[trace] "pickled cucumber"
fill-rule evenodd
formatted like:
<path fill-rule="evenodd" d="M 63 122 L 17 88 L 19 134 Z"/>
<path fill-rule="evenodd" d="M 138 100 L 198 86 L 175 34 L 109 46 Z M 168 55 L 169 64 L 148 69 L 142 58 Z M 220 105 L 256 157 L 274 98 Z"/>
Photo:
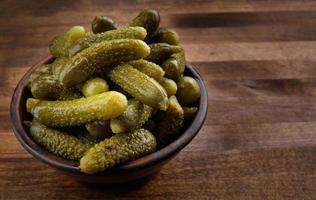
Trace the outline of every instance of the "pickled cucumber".
<path fill-rule="evenodd" d="M 157 128 L 154 132 L 154 136 L 155 135 L 159 145 L 162 146 L 167 144 L 173 140 L 177 137 L 182 126 L 184 118 L 184 112 L 176 97 L 175 96 L 171 96 L 168 101 L 169 105 L 167 111 L 162 114 L 161 119 L 157 126 Z"/>
<path fill-rule="evenodd" d="M 177 91 L 177 86 L 176 82 L 171 79 L 166 78 L 164 77 L 159 83 L 163 86 L 166 91 L 168 95 L 168 97 L 175 95 Z"/>
<path fill-rule="evenodd" d="M 72 126 L 79 125 L 98 120 L 106 120 L 117 117 L 123 113 L 127 107 L 127 100 L 125 96 L 120 93 L 113 91 L 109 91 L 111 92 L 106 92 L 96 95 L 84 98 L 77 99 L 66 101 L 41 101 L 36 104 L 32 110 L 31 114 L 32 113 L 35 119 L 47 126 L 57 127 Z"/>
<path fill-rule="evenodd" d="M 98 78 L 93 78 L 87 81 L 86 81 L 81 90 L 84 96 L 86 97 L 98 94 L 109 91 L 109 87 L 107 83 L 104 79 Z"/>
<path fill-rule="evenodd" d="M 59 57 L 58 59 L 57 57 L 51 65 L 52 65 L 52 74 L 53 74 L 55 79 L 58 79 L 61 72 L 68 60 L 68 58 L 64 57 Z"/>
<path fill-rule="evenodd" d="M 146 60 L 140 59 L 142 60 L 136 60 L 127 62 L 127 64 L 131 65 L 132 66 L 140 71 L 145 74 L 152 78 L 153 78 L 158 81 L 162 79 L 165 73 L 160 66 L 154 63 L 150 62 Z"/>
<path fill-rule="evenodd" d="M 92 24 L 92 29 L 93 33 L 100 33 L 105 32 L 110 30 L 114 30 L 118 28 L 118 26 L 111 18 L 104 16 L 96 16 L 93 21 Z"/>
<path fill-rule="evenodd" d="M 184 52 L 182 49 L 180 52 L 172 54 L 169 59 L 165 60 L 161 65 L 161 66 L 165 72 L 165 76 L 176 81 L 180 78 L 184 71 L 185 67 L 185 59 Z"/>
<path fill-rule="evenodd" d="M 155 151 L 156 149 L 156 141 L 154 136 L 148 131 L 144 129 L 139 129 L 129 133 L 122 133 L 116 134 L 110 138 L 103 141 L 97 144 L 93 147 L 87 151 L 87 152 L 80 160 L 80 170 L 85 173 L 92 174 L 103 171 L 109 168 L 114 166 L 137 158 Z"/>
<path fill-rule="evenodd" d="M 155 44 L 150 44 L 149 46 L 151 50 L 150 53 L 145 59 L 149 61 L 153 62 L 157 64 L 161 64 L 161 62 L 167 59 L 174 53 L 176 53 L 182 51 L 182 48 L 179 46 L 171 45 L 164 43 L 153 43 Z"/>
<path fill-rule="evenodd" d="M 198 109 L 197 107 L 183 107 L 184 115 L 184 121 L 186 122 L 190 122 L 195 116 Z"/>
<path fill-rule="evenodd" d="M 130 65 L 126 64 L 122 64 L 114 68 L 109 74 L 110 79 L 124 90 L 128 92 L 132 96 L 140 101 L 145 104 L 155 108 L 159 108 L 162 110 L 166 110 L 168 105 L 167 104 L 168 101 L 167 94 L 163 87 L 156 81 L 145 74 L 134 68 Z"/>
<path fill-rule="evenodd" d="M 69 61 L 66 66 L 61 73 L 59 79 L 63 84 L 69 87 L 85 81 L 98 71 L 102 70 L 102 68 L 106 68 L 124 61 L 136 60 L 147 56 L 150 52 L 150 48 L 144 42 L 140 40 L 128 39 L 122 39 L 118 40 L 105 41 L 100 43 L 95 44 L 72 57 Z"/>
<path fill-rule="evenodd" d="M 155 34 L 151 37 L 150 42 L 153 43 L 167 43 L 171 45 L 178 45 L 179 43 L 179 38 L 178 34 L 174 30 L 161 27 L 154 33 Z"/>
<path fill-rule="evenodd" d="M 139 101 L 135 99 L 132 99 L 128 101 L 128 106 L 124 113 L 118 117 L 114 119 L 112 119 L 110 124 L 112 132 L 114 133 L 118 133 L 125 132 L 141 128 L 147 121 L 151 116 L 153 111 L 153 108 L 144 104 Z"/>
<path fill-rule="evenodd" d="M 178 89 L 177 93 L 176 95 L 181 105 L 186 106 L 191 104 L 195 102 L 200 96 L 200 88 L 198 82 L 193 78 L 188 76 L 184 76 L 184 77 L 179 78 L 178 83 L 177 81 Z"/>
<path fill-rule="evenodd" d="M 39 122 L 33 120 L 32 124 L 31 122 L 30 133 L 31 135 L 36 142 L 44 147 L 44 148 L 53 153 L 64 158 L 74 160 L 79 160 L 84 154 L 91 146 L 82 142 L 74 136 L 69 135 L 66 133 L 50 128 L 49 128 L 44 125 L 39 123 Z"/>
<path fill-rule="evenodd" d="M 33 71 L 32 72 L 28 78 L 26 82 L 26 86 L 29 88 L 31 88 L 31 86 L 32 82 L 38 78 L 38 77 L 42 75 L 46 75 L 51 74 L 52 70 L 52 65 L 50 64 L 45 64 L 37 68 Z"/>
<path fill-rule="evenodd" d="M 133 39 L 144 40 L 147 34 L 145 29 L 141 27 L 125 27 L 115 30 L 113 30 L 97 34 L 89 34 L 84 37 L 76 42 L 74 45 L 69 48 L 69 55 L 72 56 L 93 45 L 94 44 L 106 41 L 118 39 Z"/>
<path fill-rule="evenodd" d="M 58 98 L 59 94 L 63 89 L 62 85 L 60 84 L 58 80 L 54 79 L 52 75 L 48 74 L 46 74 L 40 76 L 31 83 L 31 92 L 33 96 L 34 97 L 40 99 L 50 99 L 55 100 Z"/>
<path fill-rule="evenodd" d="M 68 48 L 74 44 L 77 40 L 85 36 L 85 31 L 84 27 L 80 26 L 75 26 L 70 29 L 63 35 L 54 37 L 52 41 L 51 41 L 49 45 L 49 49 L 51 53 L 54 57 L 67 57 L 68 55 Z"/>
<path fill-rule="evenodd" d="M 110 121 L 108 120 L 100 120 L 92 122 L 85 124 L 85 126 L 86 130 L 90 133 L 89 134 L 95 138 L 99 138 L 105 135 L 109 132 L 111 131 L 109 129 L 110 125 Z"/>
<path fill-rule="evenodd" d="M 26 108 L 27 112 L 31 113 L 31 112 L 33 108 L 40 100 L 38 99 L 32 98 L 28 98 L 26 102 Z"/>
<path fill-rule="evenodd" d="M 137 26 L 144 27 L 147 31 L 148 35 L 152 35 L 156 31 L 159 26 L 160 20 L 160 16 L 158 12 L 154 10 L 148 9 L 146 9 L 139 13 L 139 15 L 134 18 L 130 23 L 129 21 L 129 26 Z"/>

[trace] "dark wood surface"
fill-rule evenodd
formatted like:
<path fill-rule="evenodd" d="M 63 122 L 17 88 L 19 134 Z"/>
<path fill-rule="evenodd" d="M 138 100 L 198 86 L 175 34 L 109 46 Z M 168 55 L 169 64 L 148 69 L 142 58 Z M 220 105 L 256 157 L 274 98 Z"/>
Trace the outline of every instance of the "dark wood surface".
<path fill-rule="evenodd" d="M 316 199 L 316 28 L 316 1 L 307 0 L 257 1 L 248 0 L 204 1 L 179 0 L 175 1 L 124 0 L 120 1 L 101 0 L 79 1 L 23 1 L 1 0 L 0 6 L 0 199 L 134 199 L 138 198 L 157 199 Z M 103 14 L 111 17 L 118 22 L 125 23 L 143 8 L 153 8 L 161 11 L 162 25 L 178 31 L 188 59 L 203 76 L 208 89 L 209 101 L 209 112 L 204 126 L 196 138 L 155 176 L 141 183 L 122 186 L 102 186 L 84 185 L 36 160 L 22 148 L 15 138 L 10 126 L 9 113 L 9 105 L 15 85 L 28 68 L 48 54 L 47 44 L 54 35 L 62 33 L 70 26 L 80 24 L 88 28 L 94 16 Z"/>

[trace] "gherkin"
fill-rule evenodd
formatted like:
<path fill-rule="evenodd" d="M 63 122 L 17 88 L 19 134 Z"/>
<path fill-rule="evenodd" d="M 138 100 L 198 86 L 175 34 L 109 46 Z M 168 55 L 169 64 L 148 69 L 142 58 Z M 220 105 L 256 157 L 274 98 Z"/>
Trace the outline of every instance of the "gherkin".
<path fill-rule="evenodd" d="M 109 168 L 114 166 L 128 161 L 133 160 L 144 155 L 154 152 L 156 149 L 156 140 L 154 136 L 147 130 L 143 129 L 139 129 L 129 133 L 122 133 L 116 134 L 110 138 L 103 141 L 97 144 L 86 152 L 86 153 L 80 160 L 80 170 L 85 173 L 92 174 L 103 171 Z"/>
<path fill-rule="evenodd" d="M 33 97 L 40 99 L 51 99 L 55 100 L 59 94 L 63 89 L 63 87 L 59 82 L 58 80 L 54 79 L 52 75 L 48 74 L 46 74 L 40 76 L 31 83 L 31 90 Z"/>
<path fill-rule="evenodd" d="M 153 108 L 144 104 L 139 101 L 135 99 L 130 99 L 128 102 L 128 106 L 126 110 L 125 110 L 123 114 L 116 118 L 111 120 L 111 129 L 113 133 L 118 133 L 125 132 L 141 128 L 147 121 L 151 116 L 153 112 Z"/>
<path fill-rule="evenodd" d="M 161 66 L 165 72 L 165 76 L 176 81 L 181 77 L 185 69 L 185 57 L 184 52 L 182 49 L 180 52 L 174 53 L 166 60 L 161 64 Z"/>
<path fill-rule="evenodd" d="M 171 29 L 160 27 L 153 35 L 150 39 L 150 42 L 153 43 L 167 43 L 171 45 L 178 45 L 179 43 L 179 37 L 176 31 L 175 31 Z"/>
<path fill-rule="evenodd" d="M 92 137 L 96 138 L 100 138 L 102 136 L 108 135 L 110 132 L 110 121 L 108 120 L 98 120 L 96 121 L 95 121 L 85 124 L 85 127 L 86 129 Z"/>
<path fill-rule="evenodd" d="M 31 122 L 30 133 L 31 135 L 36 142 L 44 147 L 44 148 L 53 153 L 64 158 L 74 160 L 79 160 L 84 154 L 91 146 L 92 145 L 85 144 L 79 140 L 79 139 L 74 136 L 68 135 L 68 134 L 45 126 L 36 121 L 33 120 L 32 124 Z"/>
<path fill-rule="evenodd" d="M 57 80 L 59 76 L 59 75 L 65 66 L 66 62 L 67 64 L 68 58 L 66 57 L 59 57 L 58 59 L 57 57 L 51 65 L 52 65 L 52 73 Z"/>
<path fill-rule="evenodd" d="M 176 95 L 181 105 L 185 106 L 193 104 L 195 101 L 199 99 L 200 95 L 200 88 L 198 82 L 193 78 L 189 76 L 186 76 L 179 78 L 177 82 L 178 88 L 177 94 Z"/>
<path fill-rule="evenodd" d="M 171 79 L 170 79 L 163 77 L 163 79 L 160 79 L 162 80 L 158 82 L 163 86 L 166 91 L 168 95 L 168 97 L 175 95 L 177 91 L 177 86 L 176 82 Z"/>
<path fill-rule="evenodd" d="M 170 45 L 166 43 L 155 43 L 153 44 L 149 44 L 150 49 L 151 49 L 150 53 L 145 59 L 149 61 L 153 62 L 157 64 L 161 64 L 164 60 L 168 59 L 173 53 L 176 53 L 182 51 L 182 49 L 180 46 Z"/>
<path fill-rule="evenodd" d="M 176 97 L 172 95 L 169 99 L 169 106 L 166 112 L 162 113 L 161 119 L 158 123 L 157 128 L 154 132 L 154 136 L 155 135 L 159 145 L 162 146 L 167 144 L 176 138 L 178 135 L 182 126 L 184 119 L 184 112 Z"/>
<path fill-rule="evenodd" d="M 60 74 L 59 79 L 64 85 L 68 86 L 73 86 L 86 80 L 91 77 L 97 72 L 121 62 L 140 59 L 147 56 L 150 52 L 150 48 L 148 47 L 146 43 L 140 40 L 130 39 L 122 39 L 118 40 L 114 40 L 106 41 L 99 43 L 93 45 L 77 54 L 73 57 L 67 62 L 66 66 Z"/>
<path fill-rule="evenodd" d="M 111 18 L 104 16 L 96 16 L 93 21 L 92 24 L 92 29 L 93 33 L 100 33 L 105 32 L 110 30 L 114 30 L 118 28 L 118 26 Z"/>
<path fill-rule="evenodd" d="M 152 35 L 156 31 L 159 26 L 160 20 L 160 16 L 158 12 L 154 10 L 148 9 L 146 9 L 139 13 L 128 25 L 131 26 L 137 26 L 144 27 L 147 31 L 148 35 Z"/>
<path fill-rule="evenodd" d="M 77 99 L 66 101 L 41 101 L 36 104 L 33 108 L 31 112 L 35 118 L 41 123 L 48 126 L 57 127 L 72 126 L 79 125 L 98 120 L 105 120 L 118 117 L 120 115 L 124 112 L 127 106 L 127 101 L 126 97 L 122 94 L 114 91 L 109 91 L 111 92 L 106 92 L 96 95 L 84 98 Z"/>
<path fill-rule="evenodd" d="M 118 29 L 96 34 L 89 34 L 84 37 L 76 42 L 74 45 L 69 48 L 69 55 L 72 56 L 89 47 L 94 44 L 106 41 L 118 39 L 133 39 L 144 40 L 147 34 L 145 29 L 141 27 L 126 27 Z"/>
<path fill-rule="evenodd" d="M 42 75 L 46 75 L 51 74 L 52 70 L 52 65 L 50 64 L 45 64 L 37 68 L 33 71 L 32 72 L 28 78 L 26 82 L 26 86 L 29 88 L 31 88 L 31 86 L 32 82 L 38 78 L 38 77 Z"/>
<path fill-rule="evenodd" d="M 168 102 L 167 94 L 164 88 L 156 81 L 138 70 L 127 64 L 123 64 L 116 67 L 111 71 L 110 70 L 109 76 L 112 81 L 118 85 L 132 96 L 140 101 L 145 104 L 155 108 L 159 108 L 162 110 L 167 110 L 167 100 Z"/>
<path fill-rule="evenodd" d="M 127 64 L 131 65 L 132 66 L 150 77 L 153 78 L 158 81 L 162 79 L 165 73 L 162 68 L 158 65 L 152 62 L 146 60 L 140 59 L 141 60 L 136 60 L 127 62 Z"/>
<path fill-rule="evenodd" d="M 89 79 L 89 80 L 85 82 L 81 89 L 82 92 L 86 97 L 98 94 L 109 91 L 109 86 L 105 80 L 101 78 L 96 77 L 96 78 Z"/>
<path fill-rule="evenodd" d="M 184 121 L 186 122 L 190 122 L 195 116 L 198 109 L 197 107 L 183 107 L 184 115 Z"/>

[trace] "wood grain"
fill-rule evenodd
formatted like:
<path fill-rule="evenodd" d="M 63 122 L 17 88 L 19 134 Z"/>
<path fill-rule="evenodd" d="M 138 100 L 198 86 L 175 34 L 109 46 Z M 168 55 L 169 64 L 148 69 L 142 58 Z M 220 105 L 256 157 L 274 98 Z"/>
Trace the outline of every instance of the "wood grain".
<path fill-rule="evenodd" d="M 1 0 L 0 5 L 0 94 L 1 101 L 0 110 L 0 199 L 135 199 L 139 198 L 152 199 L 315 199 L 316 195 L 316 40 L 316 1 L 308 0 L 261 1 L 249 0 L 205 1 L 177 0 L 173 1 L 121 0 L 56 1 L 50 0 L 23 1 Z M 125 23 L 143 8 L 154 8 L 161 12 L 163 26 L 170 27 L 178 31 L 188 59 L 202 75 L 207 86 L 209 98 L 208 104 L 209 108 L 208 116 L 204 126 L 196 138 L 179 155 L 163 168 L 161 172 L 150 179 L 138 184 L 118 186 L 103 186 L 83 185 L 31 157 L 16 140 L 10 127 L 9 108 L 12 93 L 18 81 L 30 66 L 48 54 L 47 45 L 50 38 L 65 31 L 71 25 L 82 24 L 89 30 L 91 21 L 95 15 L 108 15 L 120 23 Z"/>

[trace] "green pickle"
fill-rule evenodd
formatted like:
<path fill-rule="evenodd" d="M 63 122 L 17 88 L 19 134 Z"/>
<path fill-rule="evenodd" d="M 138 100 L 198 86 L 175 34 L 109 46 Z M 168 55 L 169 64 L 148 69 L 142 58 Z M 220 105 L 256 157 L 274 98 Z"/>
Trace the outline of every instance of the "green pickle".
<path fill-rule="evenodd" d="M 177 86 L 176 82 L 171 79 L 166 78 L 164 77 L 159 83 L 163 86 L 166 91 L 168 95 L 168 97 L 175 95 L 177 91 Z"/>
<path fill-rule="evenodd" d="M 142 60 L 136 60 L 127 62 L 127 64 L 131 65 L 132 66 L 140 71 L 145 74 L 152 78 L 153 78 L 158 81 L 162 79 L 165 73 L 162 68 L 158 65 L 152 62 L 146 60 L 140 59 Z"/>
<path fill-rule="evenodd" d="M 54 76 L 54 78 L 58 79 L 59 76 L 64 67 L 68 60 L 68 58 L 64 57 L 59 57 L 58 59 L 57 57 L 51 65 L 52 65 L 52 73 Z"/>
<path fill-rule="evenodd" d="M 160 27 L 154 34 L 150 39 L 150 42 L 153 43 L 167 43 L 171 45 L 178 45 L 179 43 L 179 37 L 176 31 L 175 31 L 171 29 Z"/>
<path fill-rule="evenodd" d="M 89 134 L 95 138 L 99 138 L 105 135 L 109 132 L 111 131 L 109 129 L 110 125 L 110 121 L 108 120 L 97 120 L 99 121 L 95 121 L 85 124 L 85 126 L 86 130 L 90 133 Z"/>
<path fill-rule="evenodd" d="M 52 70 L 52 65 L 50 64 L 45 64 L 37 68 L 33 71 L 32 72 L 28 78 L 26 82 L 26 86 L 29 88 L 31 88 L 31 86 L 32 82 L 38 78 L 39 77 L 43 75 L 47 75 L 51 74 Z"/>
<path fill-rule="evenodd" d="M 111 71 L 110 70 L 109 76 L 112 81 L 118 85 L 132 96 L 140 101 L 145 104 L 155 108 L 159 108 L 162 110 L 166 110 L 168 105 L 167 104 L 168 101 L 167 94 L 163 87 L 156 81 L 145 74 L 134 68 L 130 65 L 126 64 L 123 64 L 116 67 Z"/>
<path fill-rule="evenodd" d="M 178 89 L 177 93 L 176 95 L 181 105 L 185 106 L 193 104 L 200 96 L 200 88 L 198 82 L 193 78 L 188 76 L 184 76 L 184 77 L 179 78 L 178 83 L 177 81 Z"/>
<path fill-rule="evenodd" d="M 146 9 L 139 13 L 139 15 L 134 18 L 130 23 L 129 21 L 129 26 L 137 26 L 144 27 L 147 31 L 148 35 L 150 35 L 154 34 L 157 29 L 158 29 L 160 21 L 160 16 L 158 12 L 154 10 L 148 9 Z"/>
<path fill-rule="evenodd" d="M 92 77 L 95 73 L 104 69 L 112 66 L 121 62 L 140 59 L 147 56 L 150 52 L 150 48 L 148 47 L 146 43 L 140 40 L 130 39 L 122 39 L 116 40 L 106 41 L 92 45 L 91 47 L 84 50 L 73 57 L 67 62 L 67 66 L 64 68 L 59 77 L 60 82 L 67 86 L 73 86 L 86 80 Z"/>
<path fill-rule="evenodd" d="M 92 29 L 93 33 L 100 33 L 105 32 L 110 30 L 114 30 L 118 28 L 118 26 L 111 18 L 104 16 L 96 16 L 93 21 L 92 24 Z"/>
<path fill-rule="evenodd" d="M 31 135 L 36 142 L 41 145 L 46 149 L 54 154 L 70 160 L 79 160 L 84 154 L 91 146 L 92 145 L 85 144 L 79 140 L 79 139 L 74 136 L 69 135 L 66 133 L 50 128 L 49 128 L 42 124 L 38 122 L 33 120 L 32 124 L 31 122 L 30 133 Z"/>
<path fill-rule="evenodd" d="M 180 52 L 172 54 L 169 59 L 165 60 L 161 65 L 161 66 L 165 72 L 165 76 L 176 81 L 177 80 L 181 77 L 185 69 L 185 57 L 184 52 L 182 49 Z"/>
<path fill-rule="evenodd" d="M 86 153 L 80 160 L 80 170 L 85 173 L 92 174 L 104 171 L 109 168 L 114 166 L 128 161 L 133 160 L 144 155 L 154 152 L 156 149 L 156 140 L 154 136 L 148 131 L 144 129 L 139 129 L 129 133 L 122 133 L 116 134 L 110 138 L 103 141 L 97 144 L 86 152 Z"/>
<path fill-rule="evenodd" d="M 133 39 L 144 40 L 147 34 L 145 29 L 141 27 L 125 27 L 118 29 L 96 34 L 89 34 L 84 37 L 76 42 L 74 45 L 69 48 L 69 55 L 72 56 L 93 45 L 101 42 L 119 39 Z"/>
<path fill-rule="evenodd" d="M 198 109 L 197 107 L 183 107 L 184 115 L 184 121 L 186 122 L 190 122 L 195 116 Z"/>
<path fill-rule="evenodd" d="M 26 108 L 27 112 L 31 113 L 31 112 L 33 108 L 40 100 L 38 99 L 32 98 L 28 98 L 26 102 Z"/>
<path fill-rule="evenodd" d="M 135 99 L 132 99 L 128 101 L 128 106 L 124 113 L 117 118 L 113 119 L 111 119 L 110 126 L 113 133 L 118 133 L 125 132 L 141 128 L 148 120 L 151 116 L 153 112 L 153 108 L 144 104 L 139 101 Z"/>
<path fill-rule="evenodd" d="M 33 108 L 31 113 L 33 114 L 34 118 L 45 125 L 55 127 L 75 126 L 98 120 L 106 120 L 118 117 L 120 115 L 124 112 L 127 107 L 127 101 L 126 97 L 122 94 L 114 91 L 109 91 L 111 92 L 106 92 L 96 95 L 84 98 L 77 99 L 66 101 L 41 101 L 36 104 Z"/>
<path fill-rule="evenodd" d="M 153 43 L 155 44 L 150 44 L 149 46 L 151 50 L 150 54 L 145 58 L 147 60 L 153 62 L 157 64 L 161 64 L 164 60 L 168 59 L 173 53 L 176 53 L 182 51 L 182 48 L 179 46 L 171 45 L 164 43 Z"/>
<path fill-rule="evenodd" d="M 53 76 L 49 74 L 45 74 L 40 76 L 31 83 L 31 92 L 33 96 L 34 97 L 40 99 L 53 99 L 53 100 L 57 99 L 57 98 L 59 94 L 63 89 L 63 87 L 59 82 L 58 80 L 54 79 L 54 77 Z"/>
<path fill-rule="evenodd" d="M 92 78 L 84 83 L 81 90 L 84 96 L 86 97 L 98 94 L 109 91 L 109 86 L 105 80 L 100 78 Z"/>
<path fill-rule="evenodd" d="M 159 145 L 162 146 L 167 144 L 176 138 L 178 135 L 182 126 L 184 119 L 184 113 L 183 109 L 177 100 L 176 96 L 171 96 L 169 99 L 169 106 L 167 110 L 167 111 L 162 114 L 161 119 L 157 126 L 156 130 L 154 132 L 155 135 Z"/>

